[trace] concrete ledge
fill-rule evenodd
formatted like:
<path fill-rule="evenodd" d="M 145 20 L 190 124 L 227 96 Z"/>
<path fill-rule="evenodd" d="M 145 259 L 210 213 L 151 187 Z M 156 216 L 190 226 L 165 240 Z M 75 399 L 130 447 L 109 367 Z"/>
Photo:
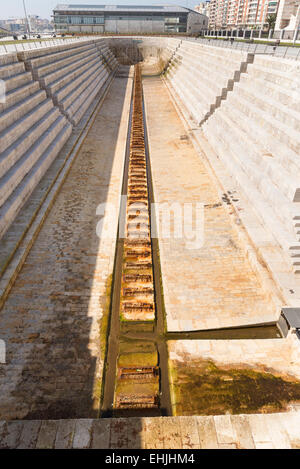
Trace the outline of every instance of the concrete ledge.
<path fill-rule="evenodd" d="M 0 449 L 144 449 L 300 449 L 300 412 L 289 413 L 265 414 L 171 417 L 112 419 L 96 419 L 15 421 L 0 421 Z"/>

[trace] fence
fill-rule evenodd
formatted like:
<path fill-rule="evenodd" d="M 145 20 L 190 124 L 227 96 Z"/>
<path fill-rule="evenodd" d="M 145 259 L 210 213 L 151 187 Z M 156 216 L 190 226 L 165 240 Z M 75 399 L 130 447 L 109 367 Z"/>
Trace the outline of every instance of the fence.
<path fill-rule="evenodd" d="M 233 29 L 231 30 L 208 30 L 204 31 L 204 36 L 218 37 L 223 38 L 228 38 L 251 39 L 257 39 L 270 40 L 279 39 L 282 41 L 290 41 L 295 42 L 300 39 L 300 30 L 294 30 L 286 31 L 288 30 L 273 31 L 271 28 L 269 31 L 265 31 L 262 29 L 251 29 L 253 30 L 245 29 Z"/>

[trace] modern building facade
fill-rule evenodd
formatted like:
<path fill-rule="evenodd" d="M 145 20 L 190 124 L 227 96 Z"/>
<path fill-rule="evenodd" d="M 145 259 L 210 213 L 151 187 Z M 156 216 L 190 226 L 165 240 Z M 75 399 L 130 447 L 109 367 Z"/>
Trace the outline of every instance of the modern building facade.
<path fill-rule="evenodd" d="M 279 0 L 211 0 L 210 7 L 209 26 L 212 28 L 256 27 L 261 27 L 267 24 L 267 19 L 269 15 L 278 13 L 277 12 Z"/>
<path fill-rule="evenodd" d="M 132 5 L 64 5 L 60 4 L 54 10 L 54 24 L 57 32 L 66 33 L 74 32 L 91 33 L 133 34 L 138 33 L 157 33 L 166 34 L 181 33 L 194 34 L 208 28 L 208 18 L 204 15 L 184 7 L 168 5 L 150 5 L 146 6 Z"/>

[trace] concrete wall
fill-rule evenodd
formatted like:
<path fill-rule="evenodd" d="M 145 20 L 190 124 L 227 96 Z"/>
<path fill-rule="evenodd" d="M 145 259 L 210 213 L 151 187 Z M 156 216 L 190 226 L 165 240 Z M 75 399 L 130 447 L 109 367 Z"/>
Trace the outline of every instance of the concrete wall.
<path fill-rule="evenodd" d="M 0 237 L 2 237 L 37 185 L 64 146 L 71 134 L 73 126 L 77 125 L 105 83 L 117 67 L 117 63 L 103 39 L 78 42 L 51 47 L 25 51 L 14 54 L 0 55 L 0 77 L 3 81 L 6 92 L 4 101 L 0 103 Z"/>
<path fill-rule="evenodd" d="M 258 54 L 248 56 L 241 51 L 189 42 L 184 40 L 173 56 L 165 76 L 166 81 L 175 100 L 192 128 L 212 167 L 217 173 L 224 191 L 228 189 L 228 194 L 237 194 L 232 204 L 239 222 L 243 224 L 250 239 L 255 247 L 257 258 L 267 266 L 287 305 L 300 306 L 300 242 L 299 238 L 300 210 L 300 165 L 299 161 L 300 143 L 300 89 L 299 85 L 300 69 L 299 61 Z"/>

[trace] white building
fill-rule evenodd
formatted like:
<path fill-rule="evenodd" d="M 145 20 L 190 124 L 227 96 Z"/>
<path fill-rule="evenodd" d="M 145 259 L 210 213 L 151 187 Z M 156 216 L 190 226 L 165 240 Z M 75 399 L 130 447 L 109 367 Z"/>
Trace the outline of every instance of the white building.
<path fill-rule="evenodd" d="M 208 20 L 206 16 L 195 11 L 184 7 L 173 5 L 98 5 L 85 5 L 75 4 L 73 5 L 58 5 L 54 10 L 54 19 L 55 29 L 59 32 L 108 33 L 119 34 L 154 33 L 180 33 L 195 34 L 208 27 Z"/>

